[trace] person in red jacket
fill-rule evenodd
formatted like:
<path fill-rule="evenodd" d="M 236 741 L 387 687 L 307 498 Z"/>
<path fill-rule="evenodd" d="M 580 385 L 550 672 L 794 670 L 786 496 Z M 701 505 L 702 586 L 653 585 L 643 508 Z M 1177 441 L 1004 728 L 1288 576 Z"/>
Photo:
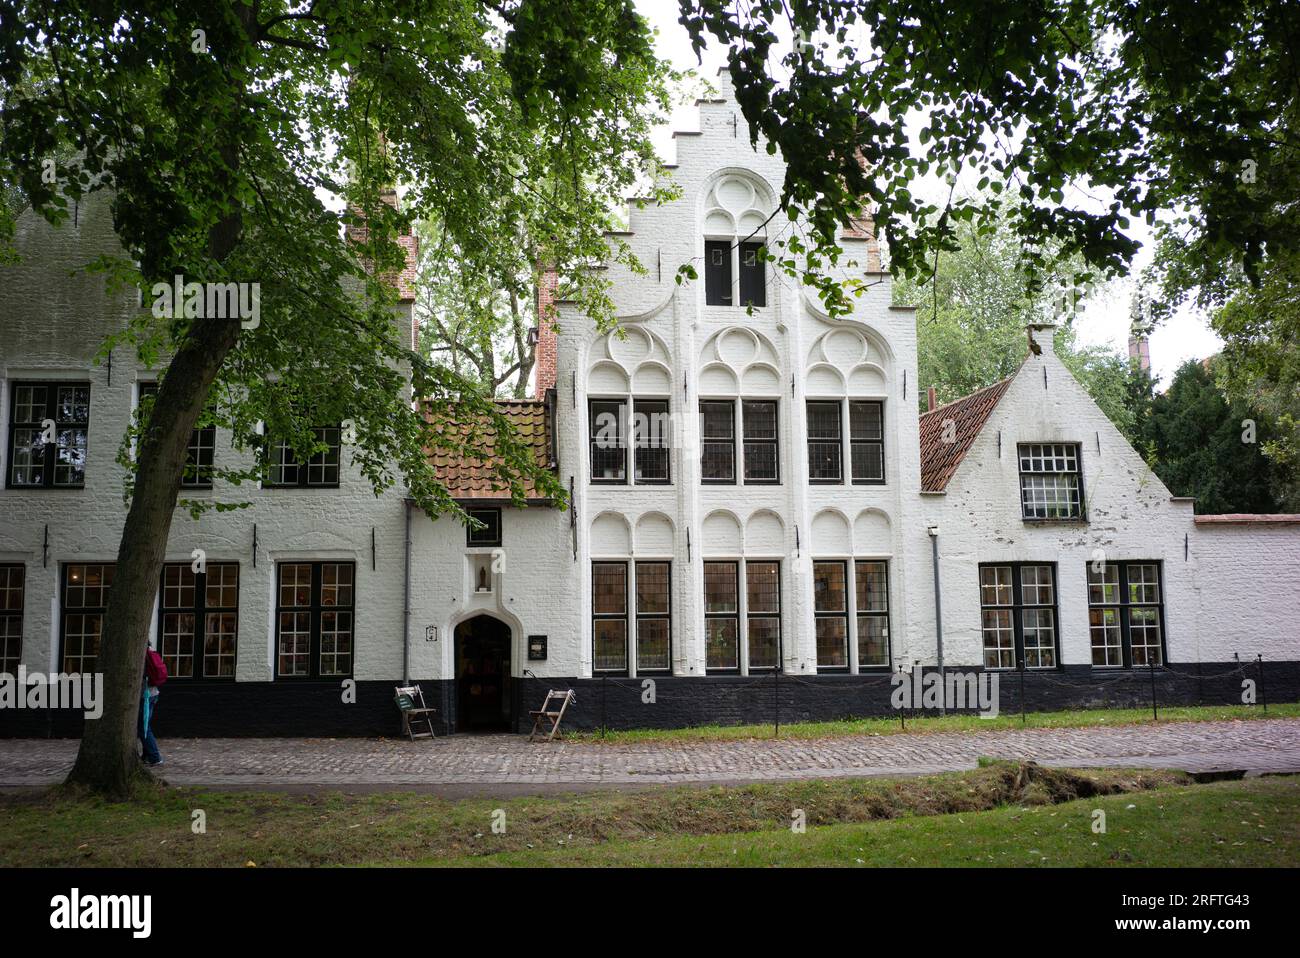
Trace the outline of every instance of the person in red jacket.
<path fill-rule="evenodd" d="M 142 745 L 142 760 L 147 767 L 161 766 L 163 762 L 153 731 L 152 722 L 160 693 L 159 687 L 166 679 L 166 668 L 157 652 L 152 649 L 146 649 L 145 667 L 142 685 L 142 695 L 138 728 L 138 736 Z"/>

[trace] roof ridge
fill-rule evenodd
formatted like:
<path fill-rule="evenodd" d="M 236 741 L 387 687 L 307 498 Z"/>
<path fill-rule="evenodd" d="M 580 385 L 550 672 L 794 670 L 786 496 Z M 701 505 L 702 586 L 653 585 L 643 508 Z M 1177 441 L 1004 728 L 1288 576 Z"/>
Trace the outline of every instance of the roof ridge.
<path fill-rule="evenodd" d="M 950 401 L 925 412 L 921 414 L 920 419 L 937 413 L 950 406 L 965 402 L 991 390 L 1008 383 L 1014 378 L 1019 369 L 1010 376 Z"/>

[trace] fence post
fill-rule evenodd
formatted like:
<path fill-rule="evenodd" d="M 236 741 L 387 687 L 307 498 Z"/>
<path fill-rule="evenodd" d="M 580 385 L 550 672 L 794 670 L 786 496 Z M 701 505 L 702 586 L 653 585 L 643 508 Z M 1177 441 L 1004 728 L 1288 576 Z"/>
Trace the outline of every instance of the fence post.
<path fill-rule="evenodd" d="M 1023 654 L 1020 659 L 1020 673 L 1019 677 L 1020 691 L 1020 701 L 1022 720 L 1022 726 L 1027 725 L 1025 694 L 1025 666 Z"/>
<path fill-rule="evenodd" d="M 1154 659 L 1148 649 L 1148 660 L 1150 671 L 1152 699 L 1153 721 L 1158 721 L 1155 672 Z"/>
<path fill-rule="evenodd" d="M 1264 690 L 1262 663 L 1262 654 L 1257 654 L 1257 667 L 1259 698 L 1261 704 L 1264 712 L 1267 713 L 1267 702 Z"/>
<path fill-rule="evenodd" d="M 601 738 L 604 739 L 606 730 L 606 708 L 607 686 L 607 676 L 602 675 L 601 680 Z"/>
<path fill-rule="evenodd" d="M 779 662 L 774 670 L 774 738 L 779 738 L 780 725 L 779 706 L 779 679 L 781 668 Z"/>

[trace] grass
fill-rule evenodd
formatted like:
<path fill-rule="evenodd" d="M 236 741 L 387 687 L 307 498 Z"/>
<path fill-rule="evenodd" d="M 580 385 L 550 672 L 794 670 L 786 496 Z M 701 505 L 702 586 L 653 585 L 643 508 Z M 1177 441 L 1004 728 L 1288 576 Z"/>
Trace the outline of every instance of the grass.
<path fill-rule="evenodd" d="M 555 797 L 448 801 L 426 795 L 237 793 L 157 788 L 134 803 L 110 803 L 58 789 L 0 796 L 0 864 L 7 866 L 266 866 L 412 864 L 682 865 L 691 864 L 928 864 L 1026 864 L 1029 848 L 1052 864 L 1292 864 L 1300 851 L 1300 780 L 1277 778 L 1196 786 L 1181 772 L 1106 769 L 1077 772 L 995 761 L 971 771 L 900 779 L 825 780 L 730 787 L 684 787 Z M 1091 810 L 1106 808 L 1110 826 L 1107 836 L 1090 834 Z M 793 835 L 789 829 L 796 808 L 806 815 L 807 834 Z M 206 827 L 200 834 L 192 827 L 200 810 Z M 505 834 L 492 830 L 504 814 Z"/>
<path fill-rule="evenodd" d="M 1114 725 L 1123 726 L 1152 724 L 1152 710 L 1147 709 L 1095 709 L 1028 713 L 1023 722 L 1019 713 L 1003 714 L 989 720 L 970 714 L 909 716 L 904 727 L 897 717 L 849 719 L 834 721 L 781 724 L 781 738 L 812 739 L 864 735 L 921 734 L 939 732 L 963 732 L 1027 728 L 1066 728 Z M 661 730 L 655 729 L 607 730 L 603 739 L 598 731 L 565 732 L 566 740 L 610 744 L 663 743 L 768 739 L 773 738 L 773 725 L 706 726 Z M 1159 722 L 1245 720 L 1300 717 L 1300 703 L 1270 704 L 1266 712 L 1257 706 L 1204 706 L 1159 708 Z"/>
<path fill-rule="evenodd" d="M 428 859 L 415 864 L 429 865 L 637 867 L 900 867 L 923 866 L 988 867 L 1293 867 L 1300 848 L 1300 784 L 1279 777 L 1150 791 L 1142 794 L 1083 799 L 1055 806 L 1005 807 L 989 811 L 810 828 L 802 835 L 787 829 L 700 836 L 675 836 L 661 840 L 616 841 L 588 847 L 513 851 L 476 859 Z M 1092 830 L 1098 808 L 1105 813 L 1106 832 L 1100 835 Z"/>

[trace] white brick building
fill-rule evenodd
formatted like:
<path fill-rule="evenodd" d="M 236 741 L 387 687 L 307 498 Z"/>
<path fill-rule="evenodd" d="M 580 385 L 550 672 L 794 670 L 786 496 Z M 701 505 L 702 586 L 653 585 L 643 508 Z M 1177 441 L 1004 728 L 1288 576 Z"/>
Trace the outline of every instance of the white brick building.
<path fill-rule="evenodd" d="M 1125 701 L 1148 689 L 1154 664 L 1166 701 L 1234 700 L 1241 682 L 1237 661 L 1263 657 L 1272 698 L 1300 695 L 1300 519 L 1193 517 L 1191 502 L 1174 500 L 1053 355 L 1049 331 L 1036 331 L 1038 349 L 1011 380 L 918 418 L 916 332 L 912 310 L 894 307 L 875 241 L 865 229 L 845 233 L 841 273 L 870 283 L 849 317 L 830 319 L 813 293 L 761 261 L 753 247 L 791 227 L 774 213 L 784 172 L 780 159 L 751 146 L 723 76 L 723 98 L 700 103 L 700 131 L 677 134 L 679 201 L 631 209 L 626 240 L 648 271 L 608 270 L 623 332 L 604 336 L 571 306 L 557 303 L 557 335 L 541 331 L 537 398 L 505 407 L 573 497 L 569 511 L 541 501 L 512 509 L 474 463 L 439 462 L 449 487 L 489 525 L 473 535 L 453 519 L 409 515 L 400 490 L 375 498 L 341 444 L 337 476 L 326 463 L 297 487 L 249 490 L 250 509 L 174 520 L 153 638 L 174 668 L 158 723 L 161 733 L 388 733 L 396 726 L 391 688 L 409 674 L 459 727 L 510 726 L 550 686 L 578 688 L 577 722 L 638 726 L 817 717 L 885 711 L 892 671 L 941 664 L 935 583 L 942 603 L 942 664 L 949 669 L 1024 668 L 1025 698 L 1043 706 Z M 5 431 L 0 516 L 0 564 L 5 667 L 54 672 L 90 654 L 104 590 L 85 584 L 108 576 L 125 512 L 115 452 L 142 389 L 155 375 L 126 356 L 95 366 L 94 350 L 137 306 L 105 295 L 101 280 L 68 271 L 115 245 L 106 207 L 92 202 L 59 231 L 26 214 L 20 224 L 21 265 L 0 270 L 0 415 Z M 34 487 L 14 444 L 38 400 L 50 409 L 71 400 L 70 443 L 87 429 L 84 477 L 59 489 L 53 470 Z M 0 732 L 38 734 L 76 730 L 56 719 L 0 717 Z M 192 549 L 205 549 L 212 579 L 197 584 L 184 575 Z M 343 680 L 356 680 L 357 703 L 341 702 Z M 700 280 L 679 285 L 676 272 L 694 263 Z M 220 431 L 211 442 L 217 456 L 234 455 Z"/>

